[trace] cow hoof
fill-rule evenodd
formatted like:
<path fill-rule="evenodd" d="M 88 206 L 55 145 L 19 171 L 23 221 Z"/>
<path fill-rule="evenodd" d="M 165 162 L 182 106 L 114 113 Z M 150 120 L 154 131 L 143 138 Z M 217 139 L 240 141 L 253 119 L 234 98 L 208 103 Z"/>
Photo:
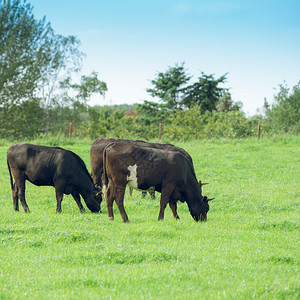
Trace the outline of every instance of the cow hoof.
<path fill-rule="evenodd" d="M 108 217 L 108 220 L 113 221 L 114 221 L 114 217 Z"/>

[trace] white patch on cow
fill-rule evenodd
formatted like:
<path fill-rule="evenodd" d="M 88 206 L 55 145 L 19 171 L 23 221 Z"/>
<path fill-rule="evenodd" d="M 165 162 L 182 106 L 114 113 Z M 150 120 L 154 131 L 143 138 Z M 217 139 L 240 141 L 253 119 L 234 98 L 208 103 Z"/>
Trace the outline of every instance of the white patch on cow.
<path fill-rule="evenodd" d="M 129 172 L 130 172 L 126 179 L 127 179 L 128 183 L 127 184 L 132 188 L 140 191 L 142 190 L 138 188 L 137 173 L 137 165 L 135 164 L 134 166 L 130 166 L 129 164 L 128 168 Z M 152 186 L 147 190 L 144 191 L 155 191 L 155 187 L 153 186 Z"/>
<path fill-rule="evenodd" d="M 135 164 L 134 166 L 130 166 L 130 164 L 128 167 L 129 173 L 130 171 L 129 176 L 127 176 L 128 185 L 133 188 L 136 189 L 138 189 L 137 174 L 137 165 Z"/>

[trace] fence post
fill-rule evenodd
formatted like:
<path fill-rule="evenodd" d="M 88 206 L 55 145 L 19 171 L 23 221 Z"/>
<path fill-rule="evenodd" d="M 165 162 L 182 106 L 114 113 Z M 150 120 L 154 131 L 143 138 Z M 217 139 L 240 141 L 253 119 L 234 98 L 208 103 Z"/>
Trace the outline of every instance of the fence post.
<path fill-rule="evenodd" d="M 163 124 L 159 123 L 159 135 L 158 140 L 160 143 L 162 131 L 162 125 Z"/>
<path fill-rule="evenodd" d="M 258 141 L 260 139 L 261 129 L 261 125 L 262 124 L 258 123 L 257 135 Z"/>
<path fill-rule="evenodd" d="M 69 137 L 71 140 L 72 134 L 72 122 L 70 122 L 69 129 Z"/>

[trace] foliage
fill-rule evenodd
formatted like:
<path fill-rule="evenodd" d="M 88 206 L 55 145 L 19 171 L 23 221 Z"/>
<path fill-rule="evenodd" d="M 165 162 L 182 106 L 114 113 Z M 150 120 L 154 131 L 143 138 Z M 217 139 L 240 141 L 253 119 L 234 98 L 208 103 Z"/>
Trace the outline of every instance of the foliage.
<path fill-rule="evenodd" d="M 73 85 L 72 87 L 78 90 L 78 94 L 76 95 L 76 99 L 81 100 L 79 99 L 87 100 L 90 98 L 91 94 L 98 93 L 102 96 L 105 96 L 105 92 L 107 91 L 107 86 L 105 82 L 99 80 L 97 72 L 92 72 L 90 76 L 81 76 L 81 80 L 80 84 Z"/>
<path fill-rule="evenodd" d="M 186 74 L 187 71 L 184 67 L 184 62 L 180 67 L 177 63 L 174 67 L 170 67 L 165 73 L 160 72 L 156 75 L 156 79 L 151 81 L 153 88 L 147 89 L 147 92 L 153 97 L 158 97 L 160 104 L 156 104 L 152 102 L 147 101 L 142 105 L 140 105 L 140 110 L 147 114 L 147 116 L 155 113 L 159 110 L 165 110 L 169 112 L 180 110 L 184 108 L 189 108 L 196 105 L 201 106 L 202 112 L 216 110 L 216 106 L 224 90 L 219 85 L 225 82 L 227 73 L 216 80 L 213 75 L 207 75 L 202 72 L 196 83 L 188 84 L 191 78 L 192 77 Z M 225 93 L 229 94 L 228 89 Z"/>
<path fill-rule="evenodd" d="M 185 106 L 189 108 L 196 105 L 200 106 L 203 114 L 206 111 L 212 111 L 216 110 L 218 103 L 224 89 L 220 88 L 219 85 L 225 82 L 226 78 L 226 74 L 217 79 L 215 79 L 213 75 L 206 75 L 202 72 L 200 77 L 199 77 L 197 82 L 187 87 L 186 94 L 182 102 Z M 227 91 L 228 95 L 230 93 Z"/>
<path fill-rule="evenodd" d="M 32 212 L 26 216 L 21 210 L 18 214 L 13 211 L 9 176 L 6 164 L 6 151 L 10 144 L 0 147 L 0 202 L 1 236 L 0 259 L 0 299 L 9 299 L 161 299 L 299 299 L 300 264 L 299 239 L 299 138 L 288 136 L 283 138 L 257 140 L 253 139 L 233 140 L 216 139 L 176 143 L 191 153 L 198 179 L 211 183 L 204 188 L 205 194 L 217 198 L 211 202 L 207 223 L 196 223 L 191 217 L 186 203 L 178 203 L 179 220 L 174 220 L 170 208 L 166 208 L 165 220 L 158 223 L 159 199 L 153 200 L 148 196 L 144 200 L 139 192 L 134 191 L 131 198 L 126 191 L 125 206 L 131 222 L 123 225 L 119 212 L 114 205 L 115 221 L 108 221 L 105 202 L 102 214 L 79 213 L 77 206 L 71 196 L 64 197 L 62 214 L 55 214 L 55 190 L 51 187 L 37 187 L 27 182 L 26 187 L 27 202 Z M 80 155 L 89 167 L 89 152 L 91 140 L 73 144 L 61 139 L 56 146 L 62 146 Z"/>
<path fill-rule="evenodd" d="M 137 104 L 137 111 L 141 116 L 140 120 L 139 118 L 139 123 L 144 127 L 156 125 L 160 123 L 163 123 L 168 124 L 169 122 L 169 116 L 173 113 L 171 112 L 161 108 L 160 104 L 153 102 L 148 101 L 144 101 L 144 103 L 142 104 Z"/>
<path fill-rule="evenodd" d="M 284 82 L 284 84 L 279 85 L 279 90 L 278 94 L 274 96 L 274 102 L 270 109 L 268 104 L 265 102 L 266 112 L 266 116 L 269 128 L 272 132 L 287 132 L 300 133 L 300 80 L 297 85 L 294 86 L 291 92 Z"/>
<path fill-rule="evenodd" d="M 48 134 L 49 134 L 49 128 L 51 128 L 51 135 L 63 134 L 67 136 L 69 135 L 69 131 L 70 123 L 72 123 L 73 131 L 77 132 L 83 122 L 82 115 L 87 112 L 86 106 L 78 101 L 70 104 L 70 106 L 61 106 L 49 108 L 47 111 L 48 122 L 47 123 L 47 127 L 43 127 L 42 132 Z"/>
<path fill-rule="evenodd" d="M 10 137 L 33 136 L 41 124 L 41 118 L 44 114 L 40 107 L 40 99 L 36 96 L 35 92 L 46 68 L 48 63 L 48 58 L 47 54 L 49 49 L 48 44 L 51 31 L 50 24 L 45 22 L 45 18 L 39 21 L 35 20 L 32 11 L 32 6 L 24 1 L 18 0 L 1 0 L 0 11 L 0 30 L 1 34 L 0 53 L 0 71 L 1 75 L 0 82 L 0 133 L 2 137 Z"/>
<path fill-rule="evenodd" d="M 43 77 L 41 78 L 40 83 L 36 92 L 42 100 L 43 106 L 46 110 L 57 106 L 67 104 L 71 101 L 70 97 L 66 97 L 66 88 L 71 87 L 70 81 L 72 73 L 77 73 L 80 69 L 82 53 L 78 49 L 80 42 L 75 36 L 68 36 L 66 37 L 55 33 L 52 29 L 49 39 L 49 48 L 47 54 L 48 64 L 43 73 Z"/>
<path fill-rule="evenodd" d="M 181 111 L 190 109 L 194 106 L 198 106 L 201 110 L 201 114 L 207 111 L 211 112 L 217 109 L 217 105 L 220 101 L 222 103 L 218 106 L 222 111 L 225 104 L 224 110 L 239 110 L 240 105 L 234 103 L 228 90 L 220 87 L 219 85 L 225 83 L 227 73 L 219 78 L 215 79 L 213 75 L 207 75 L 202 72 L 197 82 L 190 84 L 189 82 L 191 78 L 184 67 L 184 63 L 181 65 L 176 64 L 174 67 L 170 67 L 166 72 L 160 72 L 156 75 L 156 79 L 152 81 L 153 88 L 147 90 L 152 97 L 158 97 L 159 103 L 148 101 L 138 105 L 137 110 L 142 116 L 141 123 L 151 125 L 157 127 L 159 123 L 165 122 L 163 123 L 168 126 L 169 124 L 167 120 Z"/>
<path fill-rule="evenodd" d="M 151 82 L 154 87 L 146 90 L 153 97 L 157 97 L 161 103 L 160 107 L 169 111 L 176 110 L 181 108 L 181 101 L 185 94 L 185 90 L 186 90 L 185 86 L 191 77 L 187 75 L 184 66 L 184 62 L 180 65 L 176 64 L 174 67 L 169 67 L 165 73 L 160 72 L 156 75 L 156 79 L 152 80 Z"/>
<path fill-rule="evenodd" d="M 107 136 L 109 132 L 111 134 L 116 135 L 116 137 L 120 137 L 121 131 L 123 131 L 122 126 L 122 121 L 124 116 L 124 112 L 120 110 L 115 110 L 111 111 L 108 107 L 103 108 L 99 107 L 90 107 L 88 111 L 90 119 L 90 126 L 89 131 L 90 129 L 89 136 L 93 139 L 100 136 Z"/>
<path fill-rule="evenodd" d="M 242 107 L 242 103 L 240 102 L 234 102 L 232 99 L 231 94 L 227 91 L 229 90 L 224 89 L 222 92 L 218 102 L 217 103 L 216 107 L 217 111 L 221 112 L 232 111 L 241 111 Z"/>
<path fill-rule="evenodd" d="M 41 79 L 48 65 L 49 36 L 52 31 L 49 23 L 46 23 L 45 18 L 39 21 L 35 19 L 32 13 L 32 6 L 21 0 L 1 0 L 0 4 L 0 30 L 1 34 L 0 53 L 0 71 L 1 75 L 0 82 L 0 106 L 5 105 L 7 109 L 13 104 L 19 104 L 23 101 L 32 98 L 37 87 L 38 83 Z"/>
<path fill-rule="evenodd" d="M 45 113 L 43 109 L 41 108 L 39 100 L 35 98 L 33 98 L 18 104 L 11 104 L 9 109 L 7 106 L 0 107 L 0 136 L 5 137 L 11 140 L 18 138 L 32 138 L 39 133 L 43 125 L 43 117 Z"/>
<path fill-rule="evenodd" d="M 71 116 L 78 120 L 79 111 L 89 98 L 92 93 L 98 93 L 103 96 L 107 89 L 106 84 L 98 79 L 96 71 L 89 76 L 82 76 L 79 84 L 70 83 L 72 75 L 80 70 L 82 53 L 79 49 L 80 42 L 75 36 L 63 36 L 55 33 L 50 24 L 45 22 L 45 18 L 36 21 L 33 14 L 33 7 L 24 0 L 1 0 L 0 13 L 0 30 L 1 34 L 0 53 L 0 133 L 1 137 L 31 137 L 44 131 L 56 133 L 61 123 L 63 127 Z M 67 120 L 60 122 L 63 118 L 63 113 L 67 113 Z M 38 114 L 33 115 L 34 111 Z"/>
<path fill-rule="evenodd" d="M 187 140 L 203 138 L 237 138 L 253 136 L 256 132 L 258 122 L 245 117 L 244 113 L 239 111 L 217 112 L 212 112 L 206 111 L 203 115 L 201 107 L 195 106 L 187 110 L 174 114 L 170 119 L 170 125 L 165 128 L 165 134 L 172 140 Z"/>

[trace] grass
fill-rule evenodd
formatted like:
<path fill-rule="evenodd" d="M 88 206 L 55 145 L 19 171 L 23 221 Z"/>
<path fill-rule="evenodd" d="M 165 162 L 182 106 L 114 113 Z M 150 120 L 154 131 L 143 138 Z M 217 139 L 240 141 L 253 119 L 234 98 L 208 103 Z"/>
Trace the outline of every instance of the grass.
<path fill-rule="evenodd" d="M 176 144 L 187 150 L 193 158 L 198 179 L 211 183 L 203 188 L 206 195 L 217 198 L 211 202 L 207 223 L 196 223 L 190 215 L 186 204 L 179 204 L 178 211 L 181 220 L 177 221 L 173 219 L 170 209 L 166 209 L 164 222 L 158 222 L 159 200 L 152 200 L 148 195 L 144 200 L 136 190 L 131 198 L 126 192 L 125 207 L 131 223 L 123 224 L 119 213 L 115 207 L 115 222 L 108 221 L 105 205 L 102 214 L 80 213 L 74 200 L 68 196 L 63 199 L 62 214 L 55 214 L 56 201 L 53 187 L 37 187 L 27 182 L 26 197 L 31 213 L 26 215 L 21 210 L 18 214 L 13 211 L 8 171 L 6 165 L 6 151 L 10 145 L 3 143 L 0 147 L 0 205 L 0 299 L 218 299 L 300 299 L 299 255 L 299 238 L 300 221 L 299 214 L 300 142 L 298 137 L 286 137 L 260 140 L 203 140 Z M 72 150 L 82 157 L 90 170 L 89 159 L 90 142 L 59 144 L 65 148 Z"/>

